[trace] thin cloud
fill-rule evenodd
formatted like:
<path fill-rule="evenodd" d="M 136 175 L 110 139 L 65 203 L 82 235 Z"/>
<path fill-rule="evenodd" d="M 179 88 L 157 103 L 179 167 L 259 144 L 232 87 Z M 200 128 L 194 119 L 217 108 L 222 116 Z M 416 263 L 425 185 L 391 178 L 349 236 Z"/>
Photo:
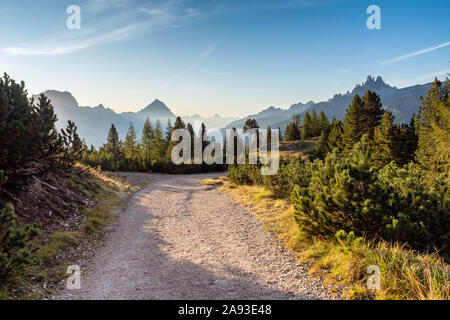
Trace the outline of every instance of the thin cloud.
<path fill-rule="evenodd" d="M 425 74 L 411 81 L 415 83 L 424 81 L 428 81 L 434 79 L 434 77 L 439 77 L 437 78 L 450 74 L 450 69 L 446 69 L 442 70 L 427 74 Z"/>
<path fill-rule="evenodd" d="M 10 55 L 29 56 L 53 56 L 69 54 L 102 44 L 111 43 L 122 41 L 144 33 L 171 27 L 179 27 L 196 18 L 199 14 L 198 10 L 181 6 L 179 2 L 166 1 L 161 7 L 151 7 L 145 6 L 136 8 L 128 13 L 129 17 L 128 22 L 133 17 L 136 22 L 122 27 L 118 27 L 104 34 L 104 30 L 92 30 L 88 31 L 89 37 L 85 36 L 77 39 L 64 40 L 60 45 L 21 46 L 4 48 L 0 51 Z M 96 10 L 104 10 L 116 6 L 124 6 L 127 1 L 117 0 L 110 4 L 106 2 L 98 0 Z M 95 34 L 101 34 L 96 36 Z"/>
<path fill-rule="evenodd" d="M 385 64 L 390 64 L 405 60 L 419 55 L 433 51 L 450 45 L 450 42 L 446 42 L 433 47 L 426 48 L 412 53 L 407 54 L 387 60 L 382 62 L 383 66 Z"/>
<path fill-rule="evenodd" d="M 129 37 L 134 34 L 140 29 L 139 25 L 134 24 L 121 28 L 117 29 L 102 36 L 92 37 L 79 42 L 75 45 L 48 47 L 32 48 L 34 47 L 12 47 L 1 50 L 6 53 L 11 55 L 34 56 L 50 56 L 63 55 L 72 53 L 91 47 L 95 45 L 116 42 L 123 40 Z"/>

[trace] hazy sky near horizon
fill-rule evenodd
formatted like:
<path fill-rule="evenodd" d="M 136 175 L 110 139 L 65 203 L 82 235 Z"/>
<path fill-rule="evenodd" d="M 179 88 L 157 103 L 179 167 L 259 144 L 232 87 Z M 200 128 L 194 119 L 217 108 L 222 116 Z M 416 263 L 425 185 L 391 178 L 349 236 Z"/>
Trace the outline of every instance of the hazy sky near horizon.
<path fill-rule="evenodd" d="M 368 75 L 381 76 L 389 84 L 400 87 L 429 82 L 436 76 L 443 80 L 450 71 L 450 0 L 425 1 L 293 0 L 242 0 L 162 0 L 156 1 L 134 0 L 26 0 L 10 1 L 2 0 L 0 7 L 0 71 L 9 73 L 15 80 L 25 80 L 29 93 L 33 94 L 52 89 L 71 92 L 82 106 L 95 106 L 101 103 L 119 112 L 140 110 L 156 98 L 164 101 L 175 114 L 212 116 L 215 112 L 225 116 L 243 116 L 257 112 L 269 106 L 287 108 L 293 103 L 326 100 L 336 93 L 344 93 L 365 80 Z M 368 5 L 379 5 L 381 12 L 381 30 L 369 30 L 366 25 Z M 67 9 L 72 4 L 81 8 L 81 30 L 70 30 L 66 27 Z"/>

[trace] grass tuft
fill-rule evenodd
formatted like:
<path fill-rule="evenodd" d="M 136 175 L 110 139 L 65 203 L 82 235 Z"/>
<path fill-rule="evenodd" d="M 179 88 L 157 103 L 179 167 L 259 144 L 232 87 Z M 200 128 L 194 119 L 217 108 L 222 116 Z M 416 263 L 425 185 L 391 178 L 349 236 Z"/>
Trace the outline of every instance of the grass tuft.
<path fill-rule="evenodd" d="M 407 249 L 396 243 L 392 244 L 384 241 L 376 243 L 360 238 L 338 236 L 335 240 L 328 240 L 309 237 L 301 231 L 294 219 L 294 211 L 289 201 L 284 199 L 276 199 L 270 191 L 260 186 L 235 185 L 226 180 L 220 190 L 234 196 L 237 202 L 249 209 L 257 219 L 265 224 L 266 229 L 276 233 L 287 248 L 297 253 L 300 262 L 308 262 L 313 263 L 309 273 L 323 275 L 325 284 L 338 284 L 347 289 L 343 292 L 343 298 L 350 299 L 387 299 L 392 300 L 401 299 L 450 300 L 450 266 L 437 254 L 422 254 Z M 369 265 L 375 265 L 380 268 L 381 288 L 377 290 L 368 289 L 366 283 L 369 276 L 366 271 Z"/>

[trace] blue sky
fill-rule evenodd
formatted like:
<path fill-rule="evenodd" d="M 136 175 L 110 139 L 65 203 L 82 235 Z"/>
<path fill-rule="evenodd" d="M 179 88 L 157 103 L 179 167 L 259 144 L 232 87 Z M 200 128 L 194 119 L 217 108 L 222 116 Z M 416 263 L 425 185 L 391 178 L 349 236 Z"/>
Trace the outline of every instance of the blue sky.
<path fill-rule="evenodd" d="M 295 0 L 240 1 L 236 0 L 164 0 L 156 1 L 134 0 L 18 0 L 1 2 L 0 10 L 0 71 L 8 73 L 17 80 L 25 80 L 29 93 L 36 93 L 49 89 L 71 91 L 81 105 L 95 106 L 101 103 L 119 112 L 140 110 L 156 98 L 165 102 L 178 115 L 188 115 L 197 113 L 207 117 L 216 113 L 226 116 L 242 116 L 257 112 L 271 105 L 287 109 L 292 103 L 326 100 L 336 93 L 343 93 L 365 80 L 368 75 L 381 76 L 389 84 L 400 87 L 429 82 L 436 76 L 442 79 L 450 70 L 450 0 L 423 1 Z M 381 30 L 370 30 L 366 27 L 367 7 L 373 4 L 381 8 Z M 77 4 L 81 10 L 81 30 L 68 30 L 66 7 Z"/>

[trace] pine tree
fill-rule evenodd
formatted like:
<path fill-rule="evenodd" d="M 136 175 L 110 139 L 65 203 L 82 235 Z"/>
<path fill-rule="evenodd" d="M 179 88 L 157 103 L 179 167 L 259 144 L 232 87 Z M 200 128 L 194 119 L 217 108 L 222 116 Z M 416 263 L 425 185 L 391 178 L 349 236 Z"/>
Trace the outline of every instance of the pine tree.
<path fill-rule="evenodd" d="M 24 82 L 18 84 L 5 73 L 0 81 L 0 167 L 6 171 L 10 170 L 15 171 L 24 169 L 28 166 L 32 166 L 34 162 L 39 161 L 48 168 L 52 165 L 47 159 L 58 157 L 63 150 L 62 139 L 55 128 L 56 117 L 50 102 L 44 95 L 40 95 L 38 105 L 34 105 L 34 99 L 28 100 Z"/>
<path fill-rule="evenodd" d="M 326 155 L 327 153 L 331 151 L 329 147 L 328 146 L 328 140 L 330 132 L 329 128 L 324 130 L 322 130 L 321 135 L 319 140 L 315 146 L 315 152 L 317 156 L 321 159 L 323 159 Z"/>
<path fill-rule="evenodd" d="M 328 119 L 323 111 L 321 111 L 318 118 L 319 126 L 319 134 L 324 130 L 328 129 L 330 124 Z"/>
<path fill-rule="evenodd" d="M 49 158 L 56 155 L 61 153 L 62 149 L 62 139 L 59 135 L 56 128 L 55 124 L 57 120 L 53 107 L 51 104 L 49 99 L 42 93 L 39 97 L 39 102 L 36 108 L 37 114 L 38 139 L 38 143 L 35 143 L 36 153 L 40 154 L 39 158 Z"/>
<path fill-rule="evenodd" d="M 121 142 L 119 139 L 118 133 L 114 124 L 112 124 L 110 128 L 108 133 L 107 142 L 103 147 L 105 153 L 109 155 L 109 160 L 107 166 L 110 170 L 115 171 L 119 170 L 121 154 Z M 105 164 L 102 164 L 102 168 L 105 168 Z"/>
<path fill-rule="evenodd" d="M 245 122 L 243 129 L 244 133 L 245 132 L 250 129 L 254 129 L 256 133 L 256 141 L 257 149 L 259 146 L 259 125 L 256 119 L 247 119 Z"/>
<path fill-rule="evenodd" d="M 153 131 L 151 152 L 152 156 L 152 161 L 159 161 L 163 160 L 166 150 L 166 142 L 163 136 L 160 120 L 159 122 L 159 118 L 156 122 L 154 131 Z"/>
<path fill-rule="evenodd" d="M 418 119 L 416 124 L 418 135 L 418 148 L 416 153 L 416 157 L 421 167 L 435 177 L 439 174 L 443 173 L 449 176 L 450 148 L 450 131 L 449 127 L 450 119 L 450 102 L 449 91 L 450 87 L 448 79 L 445 87 L 443 87 L 441 82 L 436 78 L 432 85 L 432 87 L 427 93 L 425 98 L 421 98 L 421 106 L 419 110 Z"/>
<path fill-rule="evenodd" d="M 256 119 L 247 119 L 245 122 L 243 129 L 245 133 L 248 129 L 258 129 L 259 127 L 259 125 Z"/>
<path fill-rule="evenodd" d="M 398 131 L 397 127 L 393 124 L 394 118 L 391 112 L 386 111 L 383 117 L 379 126 L 375 128 L 374 132 L 373 143 L 374 144 L 373 149 L 374 163 L 377 168 L 381 168 L 393 161 L 397 160 L 397 152 L 398 152 L 396 143 L 398 138 L 398 134 L 396 134 Z"/>
<path fill-rule="evenodd" d="M 310 114 L 307 112 L 304 117 L 301 127 L 300 131 L 301 139 L 304 140 L 312 136 L 312 122 Z"/>
<path fill-rule="evenodd" d="M 194 152 L 195 142 L 196 136 L 193 127 L 190 123 L 187 123 L 186 128 L 188 131 L 191 138 L 191 159 L 194 158 Z"/>
<path fill-rule="evenodd" d="M 130 159 L 132 160 L 136 159 L 137 155 L 137 137 L 135 129 L 131 121 L 130 122 L 129 128 L 124 143 L 124 147 L 125 155 L 126 159 Z"/>
<path fill-rule="evenodd" d="M 266 136 L 267 146 L 267 150 L 270 151 L 272 141 L 271 128 L 269 125 L 266 130 Z"/>
<path fill-rule="evenodd" d="M 143 162 L 143 166 L 146 170 L 150 169 L 151 165 L 151 147 L 153 132 L 153 127 L 148 117 L 147 117 L 146 121 L 145 121 L 143 129 L 141 138 L 142 154 Z"/>
<path fill-rule="evenodd" d="M 166 143 L 166 147 L 170 144 L 172 132 L 173 130 L 173 126 L 169 117 L 168 120 L 165 132 L 165 136 L 164 136 Z"/>
<path fill-rule="evenodd" d="M 69 120 L 66 129 L 61 129 L 62 137 L 64 142 L 65 150 L 63 160 L 68 163 L 71 164 L 75 163 L 77 160 L 81 159 L 82 149 L 82 142 L 77 132 L 77 128 L 73 121 Z"/>
<path fill-rule="evenodd" d="M 20 229 L 16 228 L 16 217 L 12 204 L 7 204 L 0 212 L 0 287 L 4 286 L 12 273 L 17 271 L 32 263 L 34 259 L 32 254 L 39 248 L 31 242 L 40 234 L 38 221 L 32 225 L 28 225 Z"/>
<path fill-rule="evenodd" d="M 172 129 L 174 130 L 179 129 L 185 129 L 186 127 L 185 123 L 184 122 L 180 116 L 177 116 Z"/>
<path fill-rule="evenodd" d="M 107 140 L 106 146 L 106 151 L 110 153 L 117 154 L 119 153 L 120 143 L 118 133 L 114 124 L 112 124 L 109 130 Z"/>
<path fill-rule="evenodd" d="M 355 95 L 351 104 L 346 111 L 344 119 L 344 130 L 342 139 L 344 148 L 345 150 L 349 151 L 353 148 L 354 144 L 358 142 L 361 138 L 365 129 L 361 126 L 365 125 L 363 123 L 364 114 L 363 116 L 364 111 L 362 102 L 359 96 Z"/>
<path fill-rule="evenodd" d="M 343 125 L 342 121 L 333 119 L 333 120 L 330 126 L 330 132 L 327 140 L 328 150 L 331 151 L 335 148 L 336 148 L 340 151 L 344 150 L 343 139 L 343 134 L 344 132 Z"/>
<path fill-rule="evenodd" d="M 204 150 L 210 143 L 209 138 L 207 134 L 206 126 L 202 122 L 200 129 L 199 135 L 199 139 L 201 139 L 202 143 L 202 155 Z"/>
<path fill-rule="evenodd" d="M 380 98 L 375 92 L 368 90 L 363 97 L 361 101 L 363 106 L 363 111 L 361 119 L 362 123 L 362 134 L 368 134 L 369 138 L 372 139 L 375 128 L 379 125 L 383 115 L 384 111 Z"/>
<path fill-rule="evenodd" d="M 311 113 L 311 136 L 317 136 L 321 134 L 319 122 L 315 109 L 313 109 Z"/>

